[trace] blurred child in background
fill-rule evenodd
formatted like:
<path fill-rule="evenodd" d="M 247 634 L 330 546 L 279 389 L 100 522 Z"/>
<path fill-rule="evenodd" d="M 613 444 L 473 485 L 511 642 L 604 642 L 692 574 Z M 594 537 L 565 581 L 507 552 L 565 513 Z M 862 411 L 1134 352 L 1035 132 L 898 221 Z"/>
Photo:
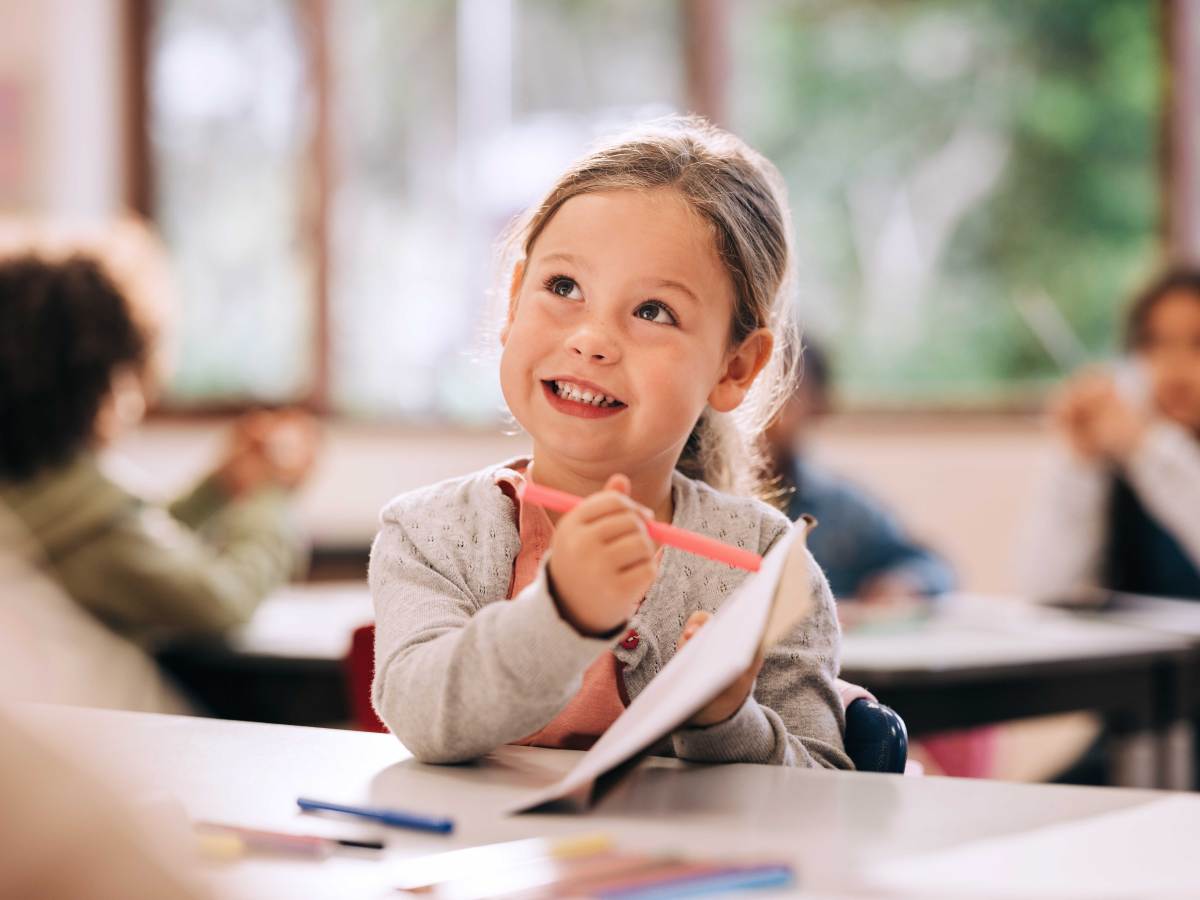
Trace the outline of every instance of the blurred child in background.
<path fill-rule="evenodd" d="M 102 471 L 99 452 L 138 421 L 154 396 L 161 374 L 162 299 L 126 288 L 139 273 L 155 271 L 157 246 L 141 227 L 127 222 L 114 229 L 113 254 L 105 244 L 13 240 L 13 229 L 0 229 L 0 483 L 0 499 L 32 539 L 43 570 L 76 603 L 115 634 L 144 646 L 160 636 L 219 633 L 248 619 L 258 603 L 298 568 L 302 556 L 290 522 L 288 496 L 304 479 L 314 462 L 316 431 L 309 417 L 291 412 L 252 414 L 236 422 L 226 455 L 200 485 L 164 510 L 133 495 Z M 91 256 L 73 255 L 75 249 L 91 250 Z"/>
<path fill-rule="evenodd" d="M 808 438 L 814 425 L 830 411 L 830 365 L 825 352 L 807 338 L 802 357 L 802 374 L 798 386 L 766 432 L 768 453 L 785 494 L 787 516 L 794 521 L 805 513 L 817 518 L 818 525 L 809 536 L 809 548 L 828 578 L 835 596 L 839 601 L 898 602 L 945 593 L 954 587 L 955 577 L 947 562 L 911 539 L 891 512 L 853 483 L 815 464 L 808 454 Z"/>
<path fill-rule="evenodd" d="M 1035 597 L 1066 598 L 1097 589 L 1200 600 L 1200 270 L 1181 268 L 1168 271 L 1139 296 L 1130 309 L 1125 333 L 1130 362 L 1117 371 L 1087 371 L 1070 379 L 1052 412 L 1059 446 L 1051 479 L 1034 517 L 1022 559 L 1024 588 Z"/>

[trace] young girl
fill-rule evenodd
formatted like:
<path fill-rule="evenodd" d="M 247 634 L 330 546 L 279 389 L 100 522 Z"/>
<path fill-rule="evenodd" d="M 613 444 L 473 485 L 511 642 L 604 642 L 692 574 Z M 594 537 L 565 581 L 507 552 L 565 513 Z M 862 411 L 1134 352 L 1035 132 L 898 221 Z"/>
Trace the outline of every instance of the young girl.
<path fill-rule="evenodd" d="M 1026 587 L 1033 595 L 1062 598 L 1094 588 L 1141 594 L 1200 599 L 1200 270 L 1178 269 L 1165 274 L 1141 295 L 1130 310 L 1126 341 L 1133 358 L 1119 379 L 1102 372 L 1083 373 L 1067 385 L 1053 418 L 1063 446 L 1053 476 L 1029 534 L 1025 577 Z"/>
<path fill-rule="evenodd" d="M 374 706 L 393 732 L 423 762 L 456 762 L 478 757 L 507 742 L 578 749 L 590 746 L 741 582 L 746 573 L 670 548 L 656 549 L 644 525 L 648 515 L 764 554 L 788 530 L 788 519 L 762 502 L 735 494 L 753 487 L 751 446 L 773 413 L 787 381 L 772 347 L 785 336 L 790 239 L 780 177 L 772 165 L 734 137 L 696 119 L 673 119 L 639 131 L 588 155 L 565 173 L 545 199 L 518 223 L 510 241 L 511 275 L 500 372 L 508 408 L 532 438 L 533 455 L 401 496 L 385 507 L 369 570 L 378 623 Z M 812 563 L 816 609 L 789 637 L 675 734 L 660 751 L 695 760 L 850 768 L 842 746 L 843 713 L 835 682 L 840 637 L 829 588 Z M 575 510 L 558 518 L 518 500 L 525 479 L 587 497 Z"/>

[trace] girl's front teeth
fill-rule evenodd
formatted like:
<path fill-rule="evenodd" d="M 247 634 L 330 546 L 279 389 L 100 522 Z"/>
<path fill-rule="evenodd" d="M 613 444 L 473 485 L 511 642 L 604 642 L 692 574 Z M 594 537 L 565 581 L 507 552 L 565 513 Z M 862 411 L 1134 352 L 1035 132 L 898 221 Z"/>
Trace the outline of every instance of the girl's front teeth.
<path fill-rule="evenodd" d="M 600 407 L 617 405 L 617 401 L 613 397 L 598 393 L 594 393 L 589 390 L 582 389 L 572 384 L 564 382 L 555 382 L 556 393 L 561 397 L 589 405 Z"/>

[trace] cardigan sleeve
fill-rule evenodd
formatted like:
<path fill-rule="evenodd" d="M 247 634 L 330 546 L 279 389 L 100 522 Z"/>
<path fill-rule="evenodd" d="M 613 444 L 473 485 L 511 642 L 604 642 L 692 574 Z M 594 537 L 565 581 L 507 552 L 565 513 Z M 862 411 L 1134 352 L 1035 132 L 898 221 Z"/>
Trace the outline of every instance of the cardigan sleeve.
<path fill-rule="evenodd" d="M 371 696 L 378 715 L 407 748 L 422 762 L 447 763 L 467 761 L 530 734 L 547 724 L 579 689 L 585 668 L 613 642 L 581 635 L 560 616 L 548 588 L 544 558 L 537 578 L 510 601 L 473 597 L 462 574 L 434 551 L 437 545 L 414 539 L 410 526 L 423 512 L 400 502 L 389 507 L 371 553 L 369 581 L 376 612 L 376 673 Z"/>
<path fill-rule="evenodd" d="M 1110 474 L 1103 465 L 1080 460 L 1061 447 L 1055 447 L 1048 468 L 1038 489 L 1033 509 L 1018 547 L 1017 571 L 1019 588 L 1028 596 L 1041 599 L 1064 599 L 1096 586 L 1101 575 L 1106 525 L 1105 521 L 1110 492 Z"/>

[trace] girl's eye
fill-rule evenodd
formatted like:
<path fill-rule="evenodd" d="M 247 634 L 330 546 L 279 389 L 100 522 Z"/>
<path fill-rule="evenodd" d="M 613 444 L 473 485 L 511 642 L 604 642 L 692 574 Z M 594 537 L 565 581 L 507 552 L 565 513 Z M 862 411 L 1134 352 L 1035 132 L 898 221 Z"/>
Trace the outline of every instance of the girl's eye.
<path fill-rule="evenodd" d="M 559 296 L 569 299 L 582 299 L 578 289 L 577 283 L 572 279 L 566 276 L 557 275 L 549 278 L 545 283 L 546 289 Z"/>
<path fill-rule="evenodd" d="M 678 321 L 672 311 L 661 301 L 653 300 L 641 304 L 635 311 L 634 316 L 657 324 L 677 325 Z"/>

